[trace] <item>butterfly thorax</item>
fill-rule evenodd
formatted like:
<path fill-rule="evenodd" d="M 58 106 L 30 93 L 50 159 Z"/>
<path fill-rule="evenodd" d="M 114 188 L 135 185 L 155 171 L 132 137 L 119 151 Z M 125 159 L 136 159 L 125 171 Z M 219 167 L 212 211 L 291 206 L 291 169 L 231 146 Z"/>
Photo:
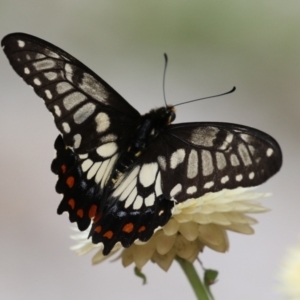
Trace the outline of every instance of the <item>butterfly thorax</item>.
<path fill-rule="evenodd" d="M 172 122 L 173 122 L 176 116 L 175 114 L 175 110 L 173 106 L 168 106 L 152 110 L 144 115 L 140 117 L 140 122 L 134 134 L 133 133 L 132 143 L 124 153 L 122 153 L 119 159 L 111 178 L 111 183 L 115 184 L 116 182 L 127 169 L 134 165 L 140 155 L 147 149 L 149 144 Z"/>

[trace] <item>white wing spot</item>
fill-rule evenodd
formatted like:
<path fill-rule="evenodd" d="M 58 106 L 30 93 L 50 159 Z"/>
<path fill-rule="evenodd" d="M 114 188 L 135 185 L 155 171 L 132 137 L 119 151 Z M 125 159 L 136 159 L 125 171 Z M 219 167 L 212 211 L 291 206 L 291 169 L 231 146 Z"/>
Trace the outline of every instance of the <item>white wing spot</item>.
<path fill-rule="evenodd" d="M 101 137 L 101 141 L 102 143 L 113 142 L 117 140 L 117 136 L 114 134 L 108 134 L 108 135 Z"/>
<path fill-rule="evenodd" d="M 48 49 L 45 49 L 45 53 L 46 55 L 51 57 L 54 58 L 60 58 L 60 56 L 56 53 Z"/>
<path fill-rule="evenodd" d="M 121 201 L 126 200 L 129 195 L 135 187 L 137 182 L 137 178 L 134 178 L 131 183 L 127 186 L 120 196 L 119 199 Z"/>
<path fill-rule="evenodd" d="M 29 68 L 25 67 L 24 70 L 25 75 L 26 74 L 30 74 L 30 72 Z"/>
<path fill-rule="evenodd" d="M 229 176 L 225 175 L 227 176 L 222 177 L 221 179 L 221 183 L 224 184 L 229 181 Z"/>
<path fill-rule="evenodd" d="M 29 54 L 26 54 L 26 58 L 28 61 L 32 59 L 31 58 Z"/>
<path fill-rule="evenodd" d="M 48 69 L 51 69 L 55 67 L 56 63 L 51 59 L 43 59 L 45 60 L 37 61 L 33 63 L 32 64 L 37 71 Z"/>
<path fill-rule="evenodd" d="M 87 120 L 94 112 L 96 107 L 96 105 L 92 103 L 88 103 L 84 105 L 75 112 L 73 116 L 74 120 L 74 121 L 76 124 L 80 124 Z"/>
<path fill-rule="evenodd" d="M 148 187 L 154 183 L 155 179 L 158 169 L 158 164 L 156 163 L 150 163 L 148 164 L 144 164 L 141 168 L 139 175 L 139 179 L 141 184 L 145 187 Z"/>
<path fill-rule="evenodd" d="M 124 207 L 127 208 L 133 203 L 137 195 L 137 188 L 134 188 L 132 192 L 130 194 L 126 200 Z"/>
<path fill-rule="evenodd" d="M 254 155 L 256 150 L 255 149 L 252 145 L 250 145 L 248 146 L 250 151 L 252 155 Z"/>
<path fill-rule="evenodd" d="M 48 99 L 52 99 L 53 95 L 52 97 L 52 94 L 50 90 L 45 90 L 45 94 Z"/>
<path fill-rule="evenodd" d="M 47 79 L 51 81 L 52 80 L 53 80 L 57 79 L 58 75 L 56 72 L 46 72 L 42 74 L 47 78 Z"/>
<path fill-rule="evenodd" d="M 240 143 L 238 146 L 238 151 L 240 155 L 245 166 L 251 165 L 252 163 L 252 161 L 248 151 L 246 147 L 243 143 Z"/>
<path fill-rule="evenodd" d="M 114 197 L 118 197 L 126 188 L 130 183 L 131 182 L 136 178 L 140 169 L 139 165 L 138 167 L 137 165 L 129 174 L 125 179 L 124 178 L 114 192 L 112 196 Z"/>
<path fill-rule="evenodd" d="M 79 158 L 81 159 L 85 159 L 88 158 L 88 154 L 87 153 L 85 154 L 79 154 Z"/>
<path fill-rule="evenodd" d="M 58 94 L 61 94 L 66 92 L 67 91 L 71 90 L 73 88 L 72 85 L 66 82 L 61 82 L 56 85 L 56 90 Z"/>
<path fill-rule="evenodd" d="M 89 159 L 86 159 L 86 160 L 82 162 L 81 167 L 83 172 L 85 172 L 93 165 L 93 161 Z"/>
<path fill-rule="evenodd" d="M 70 80 L 68 81 L 73 82 L 72 76 L 73 74 L 73 70 L 71 65 L 67 63 L 66 62 L 65 67 L 66 76 L 67 80 Z"/>
<path fill-rule="evenodd" d="M 212 147 L 213 145 L 213 143 L 216 138 L 217 134 L 219 131 L 219 129 L 215 127 L 201 127 L 194 129 L 191 133 L 190 142 L 196 145 L 207 147 Z"/>
<path fill-rule="evenodd" d="M 99 112 L 95 118 L 95 121 L 97 125 L 96 130 L 96 131 L 100 133 L 105 131 L 109 128 L 110 124 L 110 120 L 108 115 L 106 113 L 102 112 Z"/>
<path fill-rule="evenodd" d="M 251 142 L 253 138 L 251 135 L 246 134 L 242 133 L 244 134 L 240 134 L 240 137 L 247 143 L 251 143 Z"/>
<path fill-rule="evenodd" d="M 144 202 L 146 207 L 153 206 L 153 205 L 155 201 L 155 197 L 154 193 L 151 193 L 148 197 L 144 199 Z"/>
<path fill-rule="evenodd" d="M 67 122 L 63 122 L 62 125 L 63 129 L 65 133 L 70 133 L 70 129 L 71 131 L 69 124 Z"/>
<path fill-rule="evenodd" d="M 225 168 L 227 164 L 226 161 L 225 155 L 224 154 L 220 152 L 216 152 L 216 156 L 217 166 L 219 170 L 221 170 Z"/>
<path fill-rule="evenodd" d="M 192 186 L 188 188 L 186 192 L 188 193 L 186 194 L 190 194 L 190 195 L 195 193 L 197 191 L 197 187 L 196 186 Z"/>
<path fill-rule="evenodd" d="M 237 175 L 235 178 L 237 182 L 238 180 L 238 182 L 242 180 L 243 179 L 243 175 L 241 174 Z"/>
<path fill-rule="evenodd" d="M 88 181 L 89 180 L 94 177 L 99 168 L 100 167 L 102 162 L 97 162 L 93 164 L 93 165 L 88 172 L 87 177 Z"/>
<path fill-rule="evenodd" d="M 63 102 L 64 106 L 67 110 L 71 110 L 71 109 L 79 104 L 85 100 L 86 100 L 86 96 L 79 92 L 74 92 L 64 97 Z"/>
<path fill-rule="evenodd" d="M 86 73 L 83 74 L 82 82 L 79 86 L 82 90 L 93 98 L 104 104 L 108 104 L 106 100 L 107 100 L 108 96 L 109 96 L 102 84 L 92 76 L 90 74 Z"/>
<path fill-rule="evenodd" d="M 138 195 L 135 200 L 133 205 L 133 209 L 137 210 L 141 208 L 143 203 L 143 198 L 139 195 Z"/>
<path fill-rule="evenodd" d="M 21 40 L 16 41 L 18 42 L 18 46 L 21 48 L 23 48 L 25 46 L 25 42 Z"/>
<path fill-rule="evenodd" d="M 249 179 L 253 179 L 255 177 L 255 173 L 254 172 L 250 172 L 252 173 L 249 173 Z"/>
<path fill-rule="evenodd" d="M 102 158 L 113 156 L 111 155 L 115 154 L 118 148 L 116 143 L 112 142 L 100 146 L 96 149 L 96 153 L 97 152 L 99 156 L 104 157 Z"/>
<path fill-rule="evenodd" d="M 59 107 L 60 106 L 55 105 L 54 108 L 55 113 L 59 118 L 61 115 L 61 111 Z"/>
<path fill-rule="evenodd" d="M 35 58 L 36 59 L 41 59 L 47 57 L 45 55 L 40 53 L 36 53 Z"/>
<path fill-rule="evenodd" d="M 213 165 L 212 157 L 211 153 L 207 150 L 203 150 L 201 151 L 202 165 L 202 172 L 203 176 L 207 176 L 213 173 L 214 168 Z"/>
<path fill-rule="evenodd" d="M 156 179 L 155 186 L 155 191 L 156 197 L 160 196 L 162 194 L 161 183 L 161 173 L 159 172 Z"/>
<path fill-rule="evenodd" d="M 223 143 L 219 148 L 220 150 L 224 150 L 228 148 L 233 139 L 233 137 L 234 137 L 232 133 L 228 132 L 227 131 L 227 135 Z"/>
<path fill-rule="evenodd" d="M 183 149 L 178 149 L 178 150 L 174 152 L 171 156 L 170 161 L 170 165 L 172 169 L 175 169 L 178 165 L 184 161 L 185 155 L 185 150 Z"/>
<path fill-rule="evenodd" d="M 175 187 L 171 190 L 170 195 L 171 198 L 175 196 L 180 192 L 181 192 L 182 188 L 182 185 L 178 183 Z"/>
<path fill-rule="evenodd" d="M 270 157 L 273 153 L 274 152 L 272 148 L 268 148 L 266 153 L 267 157 Z"/>
<path fill-rule="evenodd" d="M 204 189 L 208 189 L 212 187 L 214 184 L 214 183 L 215 182 L 211 181 L 204 184 Z"/>
<path fill-rule="evenodd" d="M 196 177 L 198 173 L 198 154 L 196 150 L 192 149 L 189 155 L 187 169 L 187 177 L 190 179 L 192 179 Z"/>
<path fill-rule="evenodd" d="M 163 171 L 166 171 L 166 158 L 163 156 L 158 156 L 157 161 L 158 159 L 158 163 L 160 167 Z"/>
<path fill-rule="evenodd" d="M 74 140 L 74 147 L 75 149 L 79 148 L 79 147 L 81 143 L 82 138 L 80 134 L 76 134 L 76 136 L 75 134 L 73 138 Z"/>
<path fill-rule="evenodd" d="M 104 161 L 104 163 L 103 161 L 101 165 L 100 163 L 100 166 L 97 172 L 97 174 L 95 178 L 95 182 L 98 183 L 102 180 L 106 169 L 106 161 Z"/>
<path fill-rule="evenodd" d="M 116 153 L 113 157 L 107 160 L 108 162 L 107 166 L 105 166 L 105 173 L 103 175 L 101 183 L 101 188 L 103 189 L 105 185 L 107 180 L 108 180 L 108 176 L 111 174 L 112 170 L 113 167 L 118 157 L 118 156 Z M 104 164 L 106 162 L 105 160 Z"/>
<path fill-rule="evenodd" d="M 38 86 L 40 86 L 42 84 L 40 80 L 38 78 L 34 78 L 33 83 Z"/>
<path fill-rule="evenodd" d="M 238 158 L 235 154 L 231 154 L 230 159 L 231 165 L 234 166 L 238 166 L 240 163 Z"/>

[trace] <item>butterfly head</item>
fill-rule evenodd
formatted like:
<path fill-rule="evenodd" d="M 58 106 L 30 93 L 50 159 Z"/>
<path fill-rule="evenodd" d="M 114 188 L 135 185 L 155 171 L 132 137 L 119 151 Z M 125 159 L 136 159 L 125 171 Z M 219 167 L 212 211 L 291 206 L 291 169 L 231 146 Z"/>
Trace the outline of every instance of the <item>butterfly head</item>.
<path fill-rule="evenodd" d="M 168 106 L 164 107 L 161 107 L 152 111 L 152 112 L 155 116 L 157 120 L 159 120 L 158 124 L 159 123 L 163 123 L 158 125 L 160 126 L 164 126 L 168 125 L 174 121 L 176 117 L 176 112 L 174 107 L 172 106 Z"/>

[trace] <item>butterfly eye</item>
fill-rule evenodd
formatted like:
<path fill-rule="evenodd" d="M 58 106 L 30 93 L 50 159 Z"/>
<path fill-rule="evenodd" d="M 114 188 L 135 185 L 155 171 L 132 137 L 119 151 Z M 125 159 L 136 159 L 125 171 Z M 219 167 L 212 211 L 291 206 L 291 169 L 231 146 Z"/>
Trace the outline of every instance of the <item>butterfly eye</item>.
<path fill-rule="evenodd" d="M 175 120 L 176 116 L 175 112 L 172 110 L 170 110 L 170 112 L 168 122 L 169 124 L 173 122 Z"/>

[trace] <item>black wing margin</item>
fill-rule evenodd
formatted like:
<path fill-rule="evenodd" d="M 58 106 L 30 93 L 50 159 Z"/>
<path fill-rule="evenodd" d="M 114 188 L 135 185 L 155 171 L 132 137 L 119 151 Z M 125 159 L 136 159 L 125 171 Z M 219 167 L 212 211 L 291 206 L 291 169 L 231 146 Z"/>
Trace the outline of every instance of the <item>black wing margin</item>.
<path fill-rule="evenodd" d="M 140 116 L 138 112 L 112 88 L 103 80 L 91 70 L 71 55 L 59 48 L 39 38 L 23 33 L 14 33 L 3 38 L 1 44 L 14 70 L 24 79 L 26 83 L 32 86 L 37 95 L 44 99 L 46 107 L 53 115 L 57 127 L 63 135 L 64 140 L 67 145 L 73 147 L 77 153 L 85 153 L 105 143 L 100 139 L 115 139 L 119 145 L 122 136 L 122 143 L 126 144 L 126 139 L 135 127 Z"/>

